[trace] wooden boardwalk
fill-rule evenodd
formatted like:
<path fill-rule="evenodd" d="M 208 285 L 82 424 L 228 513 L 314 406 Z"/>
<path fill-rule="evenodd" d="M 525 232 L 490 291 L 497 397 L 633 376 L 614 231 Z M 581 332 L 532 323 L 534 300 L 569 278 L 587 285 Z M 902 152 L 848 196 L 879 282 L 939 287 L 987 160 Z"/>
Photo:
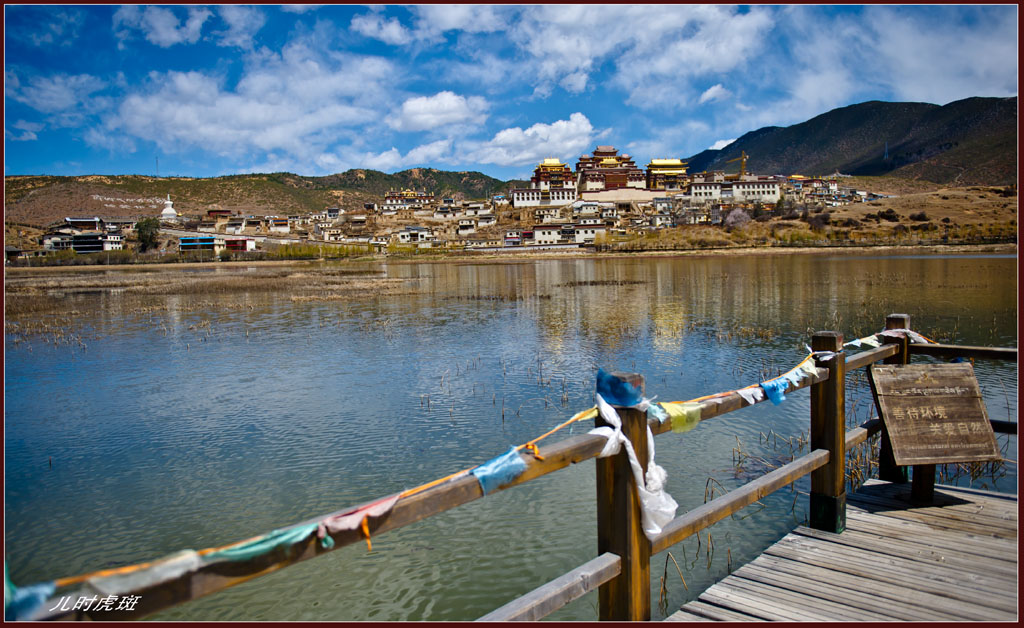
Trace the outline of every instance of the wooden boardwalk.
<path fill-rule="evenodd" d="M 848 495 L 846 532 L 836 534 L 800 527 L 673 614 L 666 621 L 1017 621 L 1017 496 L 965 488 L 935 486 L 935 506 L 913 507 L 909 504 L 910 484 L 893 484 L 870 479 L 858 492 Z"/>

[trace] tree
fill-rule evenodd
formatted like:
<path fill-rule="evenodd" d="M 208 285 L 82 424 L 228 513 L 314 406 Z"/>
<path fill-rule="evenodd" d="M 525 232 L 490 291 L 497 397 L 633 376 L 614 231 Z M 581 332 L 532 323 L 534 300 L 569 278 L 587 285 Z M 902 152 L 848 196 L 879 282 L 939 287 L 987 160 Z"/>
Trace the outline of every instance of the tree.
<path fill-rule="evenodd" d="M 160 227 L 159 219 L 155 217 L 150 217 L 138 221 L 136 225 L 136 231 L 141 250 L 145 251 L 152 247 L 156 246 Z"/>
<path fill-rule="evenodd" d="M 724 222 L 724 227 L 728 230 L 741 227 L 751 220 L 750 215 L 741 209 L 736 209 L 729 213 Z"/>

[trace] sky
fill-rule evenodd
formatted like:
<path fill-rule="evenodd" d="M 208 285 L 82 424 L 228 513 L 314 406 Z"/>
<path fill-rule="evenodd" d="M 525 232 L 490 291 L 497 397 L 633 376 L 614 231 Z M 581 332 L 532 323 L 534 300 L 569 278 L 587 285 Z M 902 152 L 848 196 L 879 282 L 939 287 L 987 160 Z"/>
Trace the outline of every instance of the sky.
<path fill-rule="evenodd" d="M 1017 5 L 906 6 L 564 5 L 264 5 L 5 5 L 5 175 L 130 174 L 201 177 L 283 171 L 316 177 L 362 167 L 391 173 L 415 167 L 478 171 L 500 179 L 527 178 L 540 160 L 553 156 L 571 164 L 598 145 L 612 145 L 644 167 L 651 158 L 685 158 L 767 125 L 789 126 L 839 107 L 871 100 L 947 103 L 973 96 L 1017 96 Z"/>

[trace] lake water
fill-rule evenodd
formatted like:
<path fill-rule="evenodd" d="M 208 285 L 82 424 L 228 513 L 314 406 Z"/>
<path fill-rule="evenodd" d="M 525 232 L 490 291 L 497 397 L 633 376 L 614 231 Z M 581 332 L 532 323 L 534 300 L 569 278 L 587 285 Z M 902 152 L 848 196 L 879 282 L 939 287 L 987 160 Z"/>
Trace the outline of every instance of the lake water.
<path fill-rule="evenodd" d="M 592 404 L 596 368 L 644 373 L 648 395 L 669 402 L 742 387 L 789 369 L 806 355 L 804 347 L 815 330 L 839 330 L 849 339 L 878 332 L 887 313 L 910 313 L 913 327 L 939 343 L 1017 346 L 1016 256 L 863 256 L 817 255 L 534 260 L 503 263 L 373 263 L 349 268 L 400 281 L 409 289 L 356 300 L 294 300 L 287 292 L 153 296 L 151 308 L 130 307 L 127 295 L 102 290 L 62 295 L 82 343 L 50 342 L 8 326 L 5 349 L 5 541 L 11 579 L 22 585 L 157 558 L 179 550 L 223 545 L 395 492 L 482 462 L 542 433 Z M 373 552 L 358 544 L 156 615 L 163 620 L 472 620 L 597 556 L 593 464 L 589 461 L 373 539 Z M 720 494 L 766 471 L 762 463 L 734 467 L 734 450 L 778 464 L 792 454 L 786 440 L 807 437 L 809 394 L 799 390 L 778 406 L 764 403 L 705 422 L 691 432 L 657 437 L 657 462 L 669 472 L 667 488 L 683 512 L 703 504 L 708 488 Z M 669 550 L 685 575 L 688 591 L 664 553 L 652 559 L 652 599 L 657 619 L 660 580 L 665 571 L 669 613 L 806 520 L 807 479 L 712 527 L 714 552 L 694 538 Z M 978 361 L 975 367 L 991 418 L 1017 420 L 1017 364 Z M 873 410 L 863 375 L 848 382 L 850 423 L 861 423 Z M 595 620 L 596 594 L 590 594 L 551 616 L 555 620 Z M 1002 478 L 978 478 L 972 485 L 1016 493 L 1016 465 L 1007 464 Z M 1008 458 L 1016 461 L 1016 438 L 999 437 Z"/>

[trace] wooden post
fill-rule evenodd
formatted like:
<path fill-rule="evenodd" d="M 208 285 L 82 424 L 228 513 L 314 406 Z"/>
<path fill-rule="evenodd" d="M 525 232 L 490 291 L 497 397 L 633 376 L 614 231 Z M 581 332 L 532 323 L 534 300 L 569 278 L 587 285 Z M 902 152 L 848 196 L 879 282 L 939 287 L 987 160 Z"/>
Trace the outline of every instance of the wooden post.
<path fill-rule="evenodd" d="M 816 333 L 812 338 L 811 350 L 834 352 L 828 359 L 816 358 L 816 366 L 829 369 L 829 379 L 811 387 L 811 450 L 826 449 L 830 455 L 828 464 L 811 473 L 810 516 L 810 526 L 816 529 L 838 533 L 845 529 L 846 515 L 845 471 L 845 355 L 843 351 L 843 337 L 841 333 L 825 331 Z"/>
<path fill-rule="evenodd" d="M 883 421 L 881 431 L 881 436 L 879 452 L 879 479 L 895 483 L 906 483 L 909 478 L 907 467 L 896 465 L 893 455 L 892 446 L 887 429 Z M 909 363 L 909 340 L 905 337 L 901 339 L 886 339 L 885 344 L 897 344 L 901 348 L 897 354 L 884 360 L 883 364 L 905 365 Z M 885 329 L 910 329 L 910 317 L 906 314 L 890 314 L 885 321 Z"/>
<path fill-rule="evenodd" d="M 621 557 L 621 571 L 619 575 L 599 587 L 599 619 L 603 621 L 651 621 L 650 562 L 651 546 L 642 529 L 640 500 L 627 454 L 624 447 L 617 455 L 596 460 L 597 515 L 598 523 L 598 554 L 613 553 Z M 615 407 L 623 423 L 622 431 L 632 444 L 645 474 L 648 456 L 647 421 L 645 413 L 632 409 Z M 617 376 L 644 391 L 644 377 L 639 374 L 612 373 Z M 596 426 L 607 425 L 599 415 L 595 421 Z"/>

